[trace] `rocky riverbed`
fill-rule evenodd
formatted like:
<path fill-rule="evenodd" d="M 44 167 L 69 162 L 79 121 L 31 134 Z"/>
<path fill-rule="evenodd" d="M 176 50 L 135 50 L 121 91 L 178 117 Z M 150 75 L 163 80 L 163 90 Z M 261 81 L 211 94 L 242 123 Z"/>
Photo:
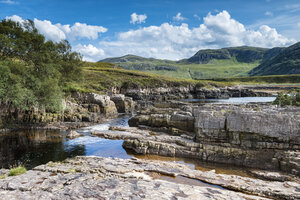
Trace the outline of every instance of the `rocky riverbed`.
<path fill-rule="evenodd" d="M 14 177 L 7 177 L 8 170 L 0 170 L 0 198 L 17 199 L 130 199 L 184 199 L 291 199 L 299 199 L 300 153 L 300 109 L 292 107 L 281 108 L 267 104 L 214 105 L 197 102 L 182 101 L 181 98 L 222 98 L 248 96 L 265 96 L 265 93 L 256 93 L 248 89 L 230 88 L 219 88 L 211 90 L 196 87 L 194 88 L 180 88 L 134 89 L 119 91 L 127 95 L 119 94 L 102 95 L 91 93 L 84 94 L 74 93 L 65 103 L 65 108 L 63 112 L 58 114 L 48 113 L 37 109 L 23 114 L 3 106 L 4 111 L 0 115 L 2 119 L 7 120 L 21 126 L 27 123 L 31 127 L 50 129 L 55 128 L 72 129 L 116 117 L 120 113 L 138 113 L 128 121 L 131 127 L 110 126 L 110 130 L 92 131 L 92 136 L 121 141 L 125 149 L 144 155 L 148 154 L 172 157 L 184 157 L 207 162 L 228 164 L 246 168 L 251 177 L 232 175 L 218 174 L 214 171 L 193 170 L 187 166 L 176 163 L 144 160 L 94 157 L 79 157 L 61 162 L 47 164 L 38 166 L 22 175 Z M 79 137 L 82 135 L 72 131 L 69 136 Z M 5 118 L 8 113 L 11 118 Z"/>
<path fill-rule="evenodd" d="M 233 175 L 228 175 L 218 174 L 213 171 L 206 171 L 194 170 L 185 165 L 169 162 L 148 161 L 136 159 L 124 159 L 93 157 L 76 157 L 76 158 L 56 163 L 51 162 L 45 165 L 41 165 L 31 170 L 24 174 L 13 177 L 5 177 L 0 180 L 0 199 L 66 199 L 225 199 L 266 199 L 270 198 L 275 199 L 300 199 L 300 187 L 299 180 L 281 181 L 267 181 Z M 2 170 L 1 175 L 8 173 Z"/>

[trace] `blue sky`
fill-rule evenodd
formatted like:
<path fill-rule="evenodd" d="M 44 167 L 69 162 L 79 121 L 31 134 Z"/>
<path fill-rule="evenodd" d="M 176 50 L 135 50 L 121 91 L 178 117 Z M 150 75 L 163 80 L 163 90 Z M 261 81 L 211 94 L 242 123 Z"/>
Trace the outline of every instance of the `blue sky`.
<path fill-rule="evenodd" d="M 142 56 L 170 59 L 179 59 L 191 56 L 200 49 L 247 45 L 252 46 L 270 47 L 279 46 L 288 46 L 300 40 L 300 0 L 254 0 L 250 1 L 234 0 L 186 0 L 182 1 L 176 0 L 83 0 L 7 0 L 0 0 L 0 19 L 10 18 L 17 21 L 29 19 L 34 20 L 39 31 L 49 39 L 56 41 L 63 39 L 69 40 L 75 50 L 82 53 L 85 60 L 96 61 L 107 57 L 134 54 Z"/>

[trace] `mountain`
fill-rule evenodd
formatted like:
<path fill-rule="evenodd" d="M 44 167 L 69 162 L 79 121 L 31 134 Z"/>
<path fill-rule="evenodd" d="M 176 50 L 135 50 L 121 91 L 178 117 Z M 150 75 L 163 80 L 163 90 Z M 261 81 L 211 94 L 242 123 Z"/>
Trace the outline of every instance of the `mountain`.
<path fill-rule="evenodd" d="M 233 47 L 218 49 L 211 49 L 199 50 L 196 54 L 189 58 L 176 61 L 148 58 L 132 55 L 126 55 L 121 57 L 109 58 L 99 61 L 102 62 L 107 62 L 115 64 L 125 69 L 143 71 L 157 74 L 176 78 L 195 79 L 208 79 L 232 77 L 268 75 L 291 74 L 300 74 L 299 64 L 300 62 L 300 51 L 299 49 L 300 43 L 299 43 L 287 48 L 280 47 L 270 48 L 272 49 L 246 46 Z"/>
<path fill-rule="evenodd" d="M 107 58 L 99 61 L 100 62 L 106 62 L 116 64 L 125 69 L 133 70 L 146 71 L 157 71 L 161 70 L 172 71 L 176 71 L 176 66 L 173 65 L 176 64 L 176 61 L 165 60 L 152 58 L 146 58 L 130 54 L 120 57 Z"/>
<path fill-rule="evenodd" d="M 155 62 L 157 61 L 167 63 L 174 63 L 174 61 L 166 60 L 151 58 L 147 58 L 134 55 L 129 54 L 121 57 L 119 57 L 107 58 L 100 61 L 99 62 L 117 63 L 126 62 Z"/>
<path fill-rule="evenodd" d="M 225 59 L 230 59 L 234 58 L 239 62 L 249 63 L 261 60 L 264 56 L 268 49 L 264 48 L 242 46 L 240 47 L 234 47 L 218 49 L 212 49 L 200 50 L 193 56 L 187 59 L 181 61 L 181 62 L 199 64 L 206 64 L 210 61 L 214 59 L 220 60 Z"/>
<path fill-rule="evenodd" d="M 264 59 L 260 65 L 250 71 L 249 74 L 252 76 L 271 75 L 292 74 L 300 74 L 300 42 L 297 43 L 287 48 L 274 48 L 270 50 L 269 51 L 270 54 L 273 53 L 273 55 L 269 55 L 268 59 Z"/>

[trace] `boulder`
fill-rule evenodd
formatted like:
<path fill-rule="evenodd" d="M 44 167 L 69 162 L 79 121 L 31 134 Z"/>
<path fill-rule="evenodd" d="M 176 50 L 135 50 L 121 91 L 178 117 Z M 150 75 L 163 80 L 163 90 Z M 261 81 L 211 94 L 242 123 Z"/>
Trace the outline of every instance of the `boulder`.
<path fill-rule="evenodd" d="M 111 100 L 109 96 L 105 95 L 101 95 L 93 93 L 89 93 L 85 95 L 83 99 L 84 99 L 85 103 L 89 103 L 96 104 L 100 106 L 102 112 L 108 117 L 112 117 L 117 115 L 118 113 L 115 103 L 112 101 Z"/>
<path fill-rule="evenodd" d="M 121 113 L 132 114 L 134 111 L 135 103 L 132 99 L 131 97 L 125 97 L 125 95 L 121 94 L 115 94 L 111 96 L 111 100 L 114 102 L 119 113 Z"/>
<path fill-rule="evenodd" d="M 66 135 L 66 137 L 71 139 L 76 138 L 82 136 L 81 134 L 76 131 L 72 130 Z"/>

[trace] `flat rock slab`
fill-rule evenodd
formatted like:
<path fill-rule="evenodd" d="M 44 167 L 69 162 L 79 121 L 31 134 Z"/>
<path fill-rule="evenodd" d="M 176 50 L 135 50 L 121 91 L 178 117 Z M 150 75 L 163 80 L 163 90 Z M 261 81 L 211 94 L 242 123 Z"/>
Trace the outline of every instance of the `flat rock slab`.
<path fill-rule="evenodd" d="M 62 200 L 67 199 L 225 199 L 267 199 L 268 197 L 279 199 L 300 199 L 300 183 L 289 181 L 282 182 L 270 181 L 266 181 L 232 175 L 217 174 L 213 171 L 205 172 L 192 169 L 186 165 L 170 162 L 163 162 L 133 159 L 124 159 L 80 156 L 75 158 L 60 162 L 55 163 L 51 162 L 45 165 L 41 165 L 29 171 L 25 174 L 13 177 L 6 177 L 0 180 L 0 199 L 58 199 Z M 193 181 L 197 181 L 201 180 L 215 185 L 205 184 L 202 186 L 186 183 L 180 183 L 152 177 L 149 173 L 156 173 L 162 176 L 174 177 L 174 181 L 179 176 Z"/>

